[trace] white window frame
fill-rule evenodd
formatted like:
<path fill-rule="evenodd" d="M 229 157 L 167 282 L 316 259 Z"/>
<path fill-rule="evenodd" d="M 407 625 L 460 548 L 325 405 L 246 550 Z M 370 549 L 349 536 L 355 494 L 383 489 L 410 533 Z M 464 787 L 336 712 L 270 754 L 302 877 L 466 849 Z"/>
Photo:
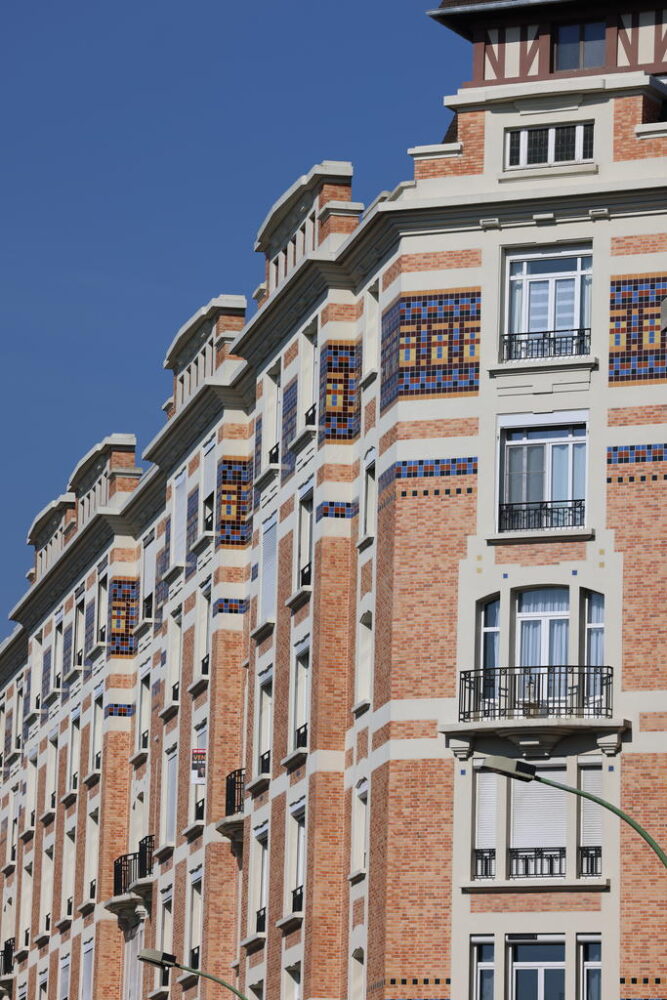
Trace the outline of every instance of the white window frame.
<path fill-rule="evenodd" d="M 371 449 L 367 455 L 364 467 L 363 498 L 360 541 L 370 541 L 374 539 L 376 532 L 377 490 L 377 479 L 375 449 Z"/>
<path fill-rule="evenodd" d="M 173 744 L 164 750 L 164 777 L 162 791 L 163 808 L 162 813 L 162 843 L 167 844 L 175 844 L 176 838 L 178 799 L 178 744 Z M 169 781 L 171 775 L 173 782 Z"/>
<path fill-rule="evenodd" d="M 602 976 L 602 957 L 598 960 L 585 960 L 584 955 L 584 949 L 586 944 L 598 944 L 600 947 L 600 954 L 602 949 L 601 935 L 597 934 L 582 934 L 577 936 L 578 962 L 579 994 L 582 1000 L 591 1000 L 588 990 L 587 983 L 587 971 L 592 970 L 599 970 Z"/>
<path fill-rule="evenodd" d="M 493 935 L 476 935 L 471 938 L 471 945 L 472 989 L 472 1000 L 481 1000 L 482 996 L 481 987 L 481 973 L 485 971 L 491 971 L 493 974 L 493 983 L 495 987 L 495 942 Z M 494 948 L 494 956 L 492 960 L 480 960 L 478 950 L 482 946 L 487 946 L 490 945 Z"/>
<path fill-rule="evenodd" d="M 544 985 L 545 971 L 553 969 L 562 969 L 565 979 L 566 963 L 565 938 L 560 935 L 538 935 L 522 941 L 516 938 L 508 941 L 508 964 L 510 984 L 510 994 L 511 1000 L 515 1000 L 516 994 L 516 972 L 525 969 L 537 969 L 537 994 L 534 1000 L 544 1000 Z M 558 944 L 563 946 L 563 960 L 556 962 L 541 961 L 531 962 L 524 961 L 515 962 L 514 957 L 514 946 L 522 944 Z"/>
<path fill-rule="evenodd" d="M 564 247 L 541 247 L 535 250 L 507 250 L 505 260 L 505 333 L 517 336 L 527 336 L 555 331 L 555 293 L 556 281 L 571 277 L 575 278 L 575 300 L 574 313 L 575 317 L 581 317 L 581 296 L 584 279 L 589 275 L 592 283 L 593 261 L 593 254 L 591 246 L 587 244 L 581 246 L 571 245 Z M 549 295 L 547 331 L 528 331 L 529 304 L 530 298 L 528 291 L 531 284 L 540 281 L 549 283 Z M 554 260 L 554 271 L 531 276 L 525 266 L 520 275 L 511 275 L 512 264 L 526 264 L 536 260 Z M 522 282 L 523 288 L 521 330 L 512 331 L 512 288 Z M 558 271 L 557 266 L 558 260 L 577 258 L 576 270 Z M 571 328 L 563 328 L 564 333 L 591 326 L 591 318 L 590 314 L 584 327 L 574 323 Z M 584 265 L 584 258 L 590 258 L 590 265 Z M 589 303 L 592 310 L 592 295 L 589 291 Z"/>
<path fill-rule="evenodd" d="M 311 586 L 312 584 L 302 584 L 302 571 L 310 565 L 310 578 L 312 582 L 313 572 L 314 516 L 314 499 L 313 488 L 309 489 L 299 496 L 298 507 L 297 558 L 295 562 L 296 574 L 295 591 L 299 590 L 304 586 Z"/>
<path fill-rule="evenodd" d="M 593 126 L 593 143 L 595 139 L 595 126 L 593 121 L 586 122 L 564 122 L 557 125 L 535 125 L 518 129 L 514 128 L 505 131 L 505 170 L 510 171 L 520 169 L 526 169 L 539 168 L 545 166 L 556 166 L 593 162 L 594 156 L 584 158 L 584 130 L 586 126 Z M 575 127 L 575 155 L 573 160 L 555 160 L 555 147 L 556 129 L 566 127 Z M 528 164 L 527 158 L 528 150 L 528 133 L 532 131 L 543 130 L 548 129 L 548 148 L 546 160 Z M 510 152 L 511 134 L 520 133 L 519 164 L 510 164 Z"/>

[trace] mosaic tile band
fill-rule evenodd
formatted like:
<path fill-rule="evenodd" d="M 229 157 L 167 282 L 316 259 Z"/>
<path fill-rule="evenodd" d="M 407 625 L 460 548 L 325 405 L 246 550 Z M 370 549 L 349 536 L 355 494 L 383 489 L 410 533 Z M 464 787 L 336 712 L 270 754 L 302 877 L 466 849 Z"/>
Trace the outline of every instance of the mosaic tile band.
<path fill-rule="evenodd" d="M 359 505 L 357 501 L 350 502 L 334 501 L 328 501 L 318 505 L 316 511 L 316 522 L 324 518 L 348 519 L 357 516 L 359 512 Z"/>
<path fill-rule="evenodd" d="M 361 356 L 361 348 L 359 343 L 329 341 L 322 346 L 320 360 L 320 398 L 319 409 L 320 419 L 318 440 L 320 444 L 326 441 L 348 441 L 356 439 L 360 432 L 360 405 L 359 376 Z"/>
<path fill-rule="evenodd" d="M 667 330 L 661 333 L 660 326 L 660 314 L 661 302 L 667 295 L 667 274 L 646 274 L 617 276 L 612 279 L 610 289 L 609 378 L 610 384 L 641 382 L 653 382 L 667 380 Z"/>
<path fill-rule="evenodd" d="M 252 459 L 233 457 L 223 457 L 218 464 L 217 475 L 217 522 L 216 547 L 233 547 L 246 545 L 251 541 L 252 466 Z"/>
<path fill-rule="evenodd" d="M 380 492 L 396 480 L 419 478 L 445 477 L 467 475 L 476 475 L 478 471 L 478 460 L 476 456 L 458 458 L 440 459 L 411 460 L 396 462 L 379 477 L 379 488 Z"/>
<path fill-rule="evenodd" d="M 213 616 L 221 613 L 234 614 L 244 614 L 248 609 L 249 603 L 247 599 L 235 598 L 221 598 L 214 603 L 213 608 Z"/>
<path fill-rule="evenodd" d="M 104 706 L 104 717 L 132 717 L 135 713 L 135 707 L 133 704 L 111 703 Z"/>
<path fill-rule="evenodd" d="M 477 394 L 479 387 L 479 349 L 481 306 L 481 292 L 479 288 L 464 288 L 402 296 L 382 315 L 381 378 L 381 413 L 397 399 L 421 396 L 444 396 L 458 394 Z"/>
<path fill-rule="evenodd" d="M 667 460 L 667 443 L 653 444 L 615 446 L 607 448 L 607 464 L 620 464 L 659 462 Z"/>
<path fill-rule="evenodd" d="M 108 642 L 108 656 L 133 656 L 136 650 L 136 641 L 134 632 L 139 620 L 139 580 L 130 578 L 112 578 L 109 591 Z"/>

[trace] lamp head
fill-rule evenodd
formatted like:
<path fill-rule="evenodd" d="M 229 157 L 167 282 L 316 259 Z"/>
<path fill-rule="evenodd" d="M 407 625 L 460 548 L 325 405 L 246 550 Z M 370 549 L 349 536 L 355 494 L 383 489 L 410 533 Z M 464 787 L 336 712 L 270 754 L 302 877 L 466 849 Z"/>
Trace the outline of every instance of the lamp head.
<path fill-rule="evenodd" d="M 143 962 L 153 965 L 157 967 L 166 968 L 174 967 L 177 963 L 176 956 L 171 954 L 152 949 L 147 949 L 139 952 L 138 959 Z"/>
<path fill-rule="evenodd" d="M 511 777 L 523 781 L 529 781 L 533 780 L 536 772 L 536 766 L 523 760 L 490 755 L 485 758 L 479 767 L 479 771 L 488 771 Z"/>

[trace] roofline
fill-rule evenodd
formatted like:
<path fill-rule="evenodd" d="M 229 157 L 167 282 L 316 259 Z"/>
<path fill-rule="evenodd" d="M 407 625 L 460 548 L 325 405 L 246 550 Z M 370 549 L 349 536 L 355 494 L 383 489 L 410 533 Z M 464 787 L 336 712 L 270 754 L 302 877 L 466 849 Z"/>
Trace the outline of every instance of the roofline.
<path fill-rule="evenodd" d="M 195 312 L 180 328 L 169 346 L 162 366 L 167 369 L 172 368 L 175 362 L 175 356 L 181 349 L 198 326 L 216 312 L 225 310 L 246 312 L 247 302 L 245 295 L 221 294 L 211 300 Z"/>
<path fill-rule="evenodd" d="M 254 248 L 257 252 L 265 250 L 271 233 L 302 195 L 316 184 L 319 180 L 329 177 L 341 177 L 352 178 L 354 170 L 352 163 L 348 161 L 325 160 L 311 167 L 308 173 L 300 176 L 293 183 L 277 200 L 270 209 L 259 228 Z"/>
<path fill-rule="evenodd" d="M 34 544 L 33 537 L 40 529 L 48 518 L 60 508 L 64 508 L 68 506 L 74 506 L 76 499 L 74 492 L 67 492 L 49 503 L 36 515 L 28 531 L 26 542 L 29 545 Z"/>
<path fill-rule="evenodd" d="M 134 434 L 114 433 L 107 436 L 91 448 L 81 459 L 76 466 L 70 477 L 68 485 L 68 491 L 75 491 L 76 483 L 80 480 L 97 457 L 105 451 L 111 448 L 116 447 L 123 449 L 136 449 L 136 437 Z"/>

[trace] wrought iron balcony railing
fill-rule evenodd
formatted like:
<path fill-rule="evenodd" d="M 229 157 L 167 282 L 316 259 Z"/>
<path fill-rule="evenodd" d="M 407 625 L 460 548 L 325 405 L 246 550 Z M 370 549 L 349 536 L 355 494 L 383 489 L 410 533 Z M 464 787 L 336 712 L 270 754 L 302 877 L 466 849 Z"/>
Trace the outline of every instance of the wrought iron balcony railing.
<path fill-rule="evenodd" d="M 495 878 L 496 870 L 496 853 L 495 848 L 478 848 L 473 851 L 473 861 L 474 879 L 480 879 Z"/>
<path fill-rule="evenodd" d="M 130 885 L 139 879 L 146 878 L 152 874 L 153 868 L 153 856 L 154 838 L 151 834 L 139 841 L 138 851 L 118 857 L 114 862 L 114 896 L 122 895 L 128 892 Z"/>
<path fill-rule="evenodd" d="M 591 877 L 600 876 L 602 872 L 602 850 L 601 846 L 580 846 L 578 850 L 578 873 L 579 877 Z"/>
<path fill-rule="evenodd" d="M 226 782 L 226 793 L 225 816 L 233 816 L 243 812 L 243 799 L 245 780 L 245 768 L 240 768 L 227 775 Z"/>
<path fill-rule="evenodd" d="M 13 971 L 15 944 L 15 938 L 10 938 L 5 941 L 0 953 L 0 975 L 5 976 L 11 975 Z"/>
<path fill-rule="evenodd" d="M 544 331 L 532 333 L 516 333 L 503 335 L 501 356 L 503 361 L 528 360 L 561 357 L 585 356 L 590 354 L 591 338 L 591 328 L 579 328 L 579 329 Z"/>
<path fill-rule="evenodd" d="M 566 851 L 565 847 L 537 847 L 533 848 L 510 848 L 508 854 L 508 875 L 509 879 L 564 877 L 566 872 L 565 857 Z"/>
<path fill-rule="evenodd" d="M 529 501 L 517 503 L 501 503 L 499 509 L 499 531 L 519 531 L 542 530 L 583 527 L 585 523 L 585 501 L 581 499 L 553 500 Z"/>
<path fill-rule="evenodd" d="M 529 718 L 610 718 L 612 714 L 613 669 L 608 666 L 551 666 L 547 667 L 518 667 L 463 671 L 460 678 L 459 701 L 459 722 Z"/>

